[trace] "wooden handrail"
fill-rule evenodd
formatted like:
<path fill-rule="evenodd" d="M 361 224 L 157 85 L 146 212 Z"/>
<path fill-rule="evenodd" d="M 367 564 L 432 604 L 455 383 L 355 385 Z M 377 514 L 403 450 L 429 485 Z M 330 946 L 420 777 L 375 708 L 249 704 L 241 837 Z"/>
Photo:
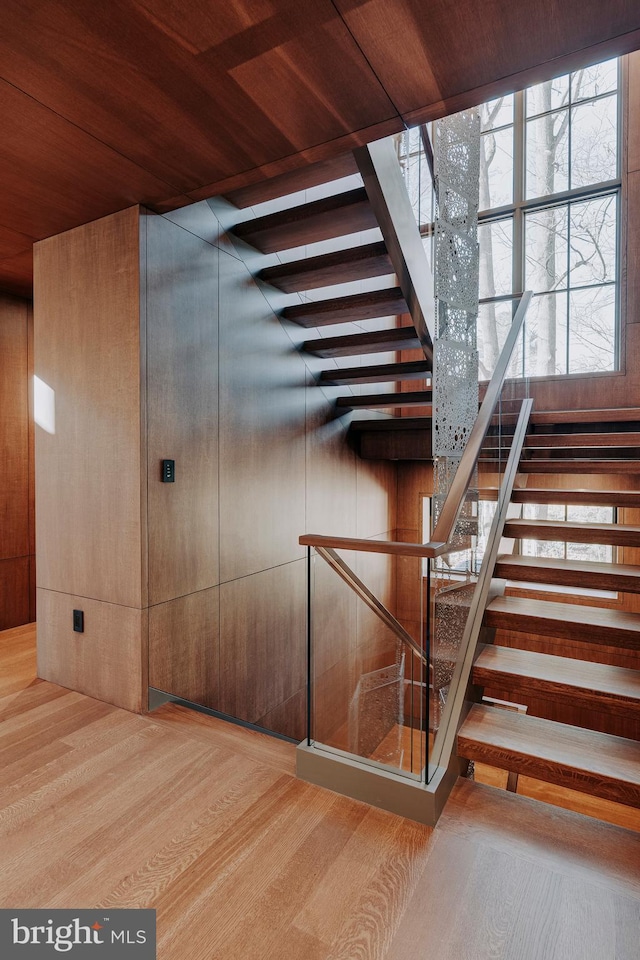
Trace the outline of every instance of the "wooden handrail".
<path fill-rule="evenodd" d="M 428 263 L 411 203 L 401 171 L 392 138 L 386 138 L 353 150 L 363 180 L 368 198 L 381 230 L 396 275 L 426 357 L 431 361 L 433 354 L 433 341 L 435 334 L 435 298 L 433 277 Z"/>
<path fill-rule="evenodd" d="M 351 538 L 347 538 L 310 534 L 300 536 L 299 541 L 301 545 L 314 547 L 351 550 L 357 552 L 367 552 L 416 557 L 436 557 L 446 549 L 446 543 L 429 542 L 424 544 L 407 543 L 395 541 L 385 541 Z"/>

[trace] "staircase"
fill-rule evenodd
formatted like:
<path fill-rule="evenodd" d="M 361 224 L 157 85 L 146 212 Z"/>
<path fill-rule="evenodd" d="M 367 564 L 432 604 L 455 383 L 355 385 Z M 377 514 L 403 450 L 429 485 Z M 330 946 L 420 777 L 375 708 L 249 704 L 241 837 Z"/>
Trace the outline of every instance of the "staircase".
<path fill-rule="evenodd" d="M 640 808 L 640 417 L 640 409 L 533 412 L 511 501 L 517 509 L 534 504 L 551 509 L 551 517 L 508 519 L 503 535 L 516 544 L 597 544 L 614 548 L 614 560 L 584 560 L 572 550 L 561 556 L 538 556 L 519 551 L 498 556 L 493 577 L 508 583 L 505 593 L 490 600 L 484 613 L 484 635 L 496 640 L 479 648 L 471 674 L 474 703 L 457 732 L 458 757 L 517 774 Z M 266 258 L 255 278 L 284 297 L 278 310 L 283 320 L 309 331 L 300 349 L 322 362 L 314 376 L 319 387 L 330 388 L 338 412 L 355 412 L 350 431 L 361 458 L 431 461 L 431 346 L 428 297 L 415 276 L 416 261 L 426 276 L 430 272 L 412 216 L 413 236 L 403 230 L 401 217 L 381 201 L 384 188 L 375 156 L 362 150 L 228 194 L 226 199 L 241 212 L 231 232 Z M 623 522 L 588 522 L 551 518 L 555 507 L 611 507 Z M 496 497 L 491 484 L 502 440 L 490 430 L 480 463 L 481 496 Z M 322 195 L 303 204 L 293 195 L 314 188 Z M 526 712 L 502 709 L 491 700 L 525 705 Z M 279 209 L 261 213 L 275 199 Z"/>
<path fill-rule="evenodd" d="M 257 279 L 288 296 L 288 303 L 278 310 L 281 318 L 311 331 L 300 347 L 304 353 L 330 362 L 315 373 L 319 387 L 345 387 L 334 399 L 340 412 L 375 410 L 377 419 L 394 417 L 400 405 L 421 407 L 425 422 L 430 422 L 431 335 L 424 314 L 433 309 L 429 296 L 415 291 L 424 281 L 412 276 L 412 272 L 429 276 L 429 267 L 406 193 L 401 204 L 385 195 L 385 181 L 394 188 L 403 180 L 392 144 L 383 142 L 326 163 L 322 163 L 227 194 L 226 199 L 241 211 L 276 200 L 282 209 L 249 217 L 233 225 L 232 234 L 264 255 L 277 255 L 280 261 L 256 270 Z M 296 203 L 294 195 L 304 188 L 328 194 L 305 203 Z M 419 351 L 417 359 L 400 357 L 404 351 Z M 402 393 L 406 381 L 413 389 Z"/>
<path fill-rule="evenodd" d="M 495 632 L 495 642 L 479 648 L 471 675 L 477 699 L 458 731 L 458 755 L 463 758 L 618 803 L 640 808 L 640 524 L 640 467 L 640 409 L 533 414 L 519 468 L 519 480 L 510 502 L 520 505 L 543 504 L 539 512 L 555 507 L 609 507 L 618 512 L 618 522 L 578 522 L 572 519 L 509 519 L 503 533 L 517 545 L 527 541 L 530 550 L 499 555 L 493 575 L 507 582 L 506 594 L 492 599 L 486 607 L 483 625 Z M 597 544 L 613 548 L 611 561 L 579 559 L 580 545 Z M 550 543 L 573 546 L 562 556 L 537 556 L 541 546 Z M 481 701 L 483 692 L 490 699 L 526 705 L 527 713 L 503 709 Z M 491 470 L 492 450 L 485 456 L 484 470 Z M 576 474 L 587 487 L 573 483 Z"/>

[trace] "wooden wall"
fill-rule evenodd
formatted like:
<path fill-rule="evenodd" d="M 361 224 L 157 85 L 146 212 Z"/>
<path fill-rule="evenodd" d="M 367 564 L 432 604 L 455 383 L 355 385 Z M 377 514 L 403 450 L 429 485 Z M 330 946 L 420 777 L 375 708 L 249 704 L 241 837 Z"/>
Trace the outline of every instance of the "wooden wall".
<path fill-rule="evenodd" d="M 168 218 L 134 208 L 40 243 L 36 249 L 36 371 L 56 394 L 56 432 L 51 436 L 38 428 L 39 675 L 133 710 L 144 710 L 147 679 L 153 687 L 300 739 L 305 734 L 306 670 L 306 560 L 297 538 L 308 529 L 372 537 L 395 529 L 395 467 L 359 461 L 345 440 L 349 416 L 336 419 L 330 398 L 316 386 L 311 371 L 209 207 L 203 203 Z M 326 669 L 344 660 L 341 671 L 353 682 L 355 649 L 379 631 L 350 599 L 355 634 L 348 621 L 330 635 L 333 649 Z M 395 589 L 391 565 L 359 561 L 362 575 L 390 597 Z M 159 469 L 163 458 L 176 460 L 176 483 L 162 484 Z M 85 610 L 85 633 L 72 632 L 72 609 Z M 330 606 L 336 596 L 336 584 L 324 598 Z M 368 659 L 385 648 L 366 646 Z M 330 710 L 332 685 L 323 677 Z"/>
<path fill-rule="evenodd" d="M 0 487 L 0 631 L 35 620 L 35 583 L 33 447 L 32 395 L 33 353 L 33 318 L 31 302 L 0 294 L 0 461 L 3 466 L 3 478 Z"/>
<path fill-rule="evenodd" d="M 264 292 L 251 278 L 251 265 L 224 233 L 224 227 L 206 202 L 162 217 L 147 216 L 147 277 L 150 582 L 150 685 L 299 739 L 305 734 L 306 676 L 306 558 L 297 538 L 306 530 L 370 537 L 383 535 L 395 527 L 395 468 L 389 464 L 366 464 L 357 458 L 345 440 L 350 416 L 335 417 L 330 395 L 319 389 L 297 342 L 314 334 L 280 322 Z M 335 714 L 338 699 L 342 710 L 353 688 L 356 641 L 372 634 L 352 596 L 343 598 L 339 580 L 323 571 L 315 608 L 328 630 L 318 633 L 320 665 L 318 702 L 321 715 Z M 158 568 L 174 540 L 181 557 L 173 572 L 163 569 L 163 591 L 156 594 L 153 554 L 158 551 Z M 362 574 L 390 596 L 394 588 L 391 571 L 378 564 Z M 159 458 L 173 457 L 176 451 L 176 485 L 158 484 Z M 210 306 L 207 322 L 199 321 L 194 291 Z M 187 394 L 183 409 L 172 383 L 182 376 Z M 346 616 L 338 623 L 333 616 L 338 599 Z M 196 484 L 191 471 L 194 457 L 200 479 Z M 207 262 L 208 276 L 193 274 Z M 176 414 L 181 421 L 171 440 Z"/>
<path fill-rule="evenodd" d="M 141 482 L 145 472 L 143 364 L 145 356 L 145 331 L 140 319 L 139 217 L 136 207 L 43 241 L 35 246 L 35 372 L 55 393 L 55 433 L 36 427 L 36 536 L 38 567 L 38 672 L 41 677 L 133 710 L 141 710 L 146 679 L 146 610 L 147 602 L 146 485 Z M 85 610 L 85 633 L 73 632 L 72 610 Z"/>

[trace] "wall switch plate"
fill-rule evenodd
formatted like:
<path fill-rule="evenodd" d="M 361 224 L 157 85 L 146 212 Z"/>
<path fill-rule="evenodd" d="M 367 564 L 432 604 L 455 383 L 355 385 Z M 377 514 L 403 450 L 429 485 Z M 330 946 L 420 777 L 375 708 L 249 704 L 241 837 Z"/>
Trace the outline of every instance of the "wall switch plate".
<path fill-rule="evenodd" d="M 73 628 L 74 632 L 84 632 L 84 614 L 82 610 L 73 610 Z"/>
<path fill-rule="evenodd" d="M 175 460 L 165 459 L 162 462 L 162 473 L 161 478 L 163 483 L 170 483 L 175 482 Z"/>

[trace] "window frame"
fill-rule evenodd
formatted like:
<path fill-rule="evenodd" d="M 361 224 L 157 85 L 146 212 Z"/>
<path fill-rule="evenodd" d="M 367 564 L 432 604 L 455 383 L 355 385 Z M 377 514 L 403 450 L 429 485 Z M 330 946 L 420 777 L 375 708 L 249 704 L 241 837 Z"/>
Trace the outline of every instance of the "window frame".
<path fill-rule="evenodd" d="M 513 239 L 512 262 L 512 293 L 480 298 L 480 304 L 512 302 L 514 313 L 517 306 L 515 302 L 524 292 L 526 261 L 525 236 L 525 216 L 531 211 L 569 204 L 612 194 L 616 199 L 616 264 L 614 281 L 615 291 L 614 352 L 613 369 L 604 371 L 581 371 L 570 373 L 567 359 L 567 373 L 557 374 L 528 375 L 525 371 L 525 350 L 522 351 L 523 368 L 519 376 L 537 380 L 555 379 L 559 376 L 577 378 L 588 376 L 616 375 L 622 371 L 622 333 L 623 325 L 621 287 L 622 267 L 622 245 L 624 209 L 623 175 L 624 169 L 623 147 L 625 142 L 625 74 L 626 58 L 620 56 L 617 65 L 617 166 L 615 179 L 573 188 L 546 196 L 526 199 L 526 137 L 527 133 L 526 100 L 526 89 L 513 93 L 513 121 L 484 132 L 482 136 L 513 127 L 513 198 L 510 204 L 479 210 L 478 226 L 511 218 Z M 611 96 L 612 91 L 607 91 L 594 97 L 581 100 L 576 103 L 589 103 Z M 571 111 L 573 103 L 570 97 L 565 109 Z M 569 350 L 569 332 L 567 338 L 567 357 Z M 569 164 L 572 162 L 569 145 Z M 571 71 L 570 77 L 577 71 Z"/>

